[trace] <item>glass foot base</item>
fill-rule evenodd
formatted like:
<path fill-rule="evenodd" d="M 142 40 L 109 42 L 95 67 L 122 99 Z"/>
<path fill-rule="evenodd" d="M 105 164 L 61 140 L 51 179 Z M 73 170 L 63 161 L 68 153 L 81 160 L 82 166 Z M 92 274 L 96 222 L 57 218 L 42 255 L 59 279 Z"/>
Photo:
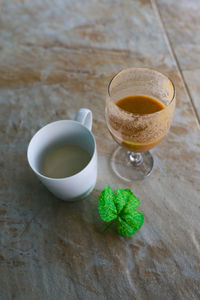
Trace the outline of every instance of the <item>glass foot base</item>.
<path fill-rule="evenodd" d="M 153 168 L 154 162 L 153 158 L 150 152 L 138 153 L 133 153 L 122 147 L 118 147 L 113 153 L 111 159 L 111 166 L 113 170 L 116 175 L 124 180 L 128 181 L 141 180 L 143 179 L 150 174 Z"/>

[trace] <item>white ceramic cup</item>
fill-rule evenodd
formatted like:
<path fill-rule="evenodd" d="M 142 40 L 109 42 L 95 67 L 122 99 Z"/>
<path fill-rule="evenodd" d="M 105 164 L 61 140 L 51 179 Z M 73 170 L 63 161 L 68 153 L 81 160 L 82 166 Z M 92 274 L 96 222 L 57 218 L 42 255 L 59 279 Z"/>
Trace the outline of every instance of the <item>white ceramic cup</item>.
<path fill-rule="evenodd" d="M 57 197 L 63 200 L 72 201 L 84 198 L 89 195 L 94 188 L 96 183 L 97 173 L 97 153 L 95 140 L 93 134 L 91 133 L 92 123 L 92 113 L 89 109 L 81 108 L 77 113 L 74 120 L 62 120 L 50 123 L 42 128 L 34 135 L 29 144 L 27 152 L 27 156 L 29 164 L 32 169 L 38 177 L 48 189 L 50 191 Z M 45 150 L 52 148 L 57 145 L 61 145 L 62 144 L 68 144 L 77 145 L 88 151 L 91 156 L 91 159 L 86 167 L 84 168 L 78 173 L 72 176 L 63 178 L 52 178 L 42 175 L 39 170 L 41 160 L 43 157 Z"/>

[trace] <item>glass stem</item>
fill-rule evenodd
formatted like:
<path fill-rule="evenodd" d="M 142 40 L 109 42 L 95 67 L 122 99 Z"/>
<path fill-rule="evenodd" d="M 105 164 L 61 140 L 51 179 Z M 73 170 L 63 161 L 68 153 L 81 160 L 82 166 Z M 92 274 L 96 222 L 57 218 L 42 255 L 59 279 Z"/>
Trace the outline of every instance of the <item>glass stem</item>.
<path fill-rule="evenodd" d="M 141 153 L 138 153 L 129 151 L 128 153 L 129 157 L 130 162 L 131 160 L 132 165 L 137 166 L 141 165 L 142 161 L 143 163 L 143 158 Z"/>

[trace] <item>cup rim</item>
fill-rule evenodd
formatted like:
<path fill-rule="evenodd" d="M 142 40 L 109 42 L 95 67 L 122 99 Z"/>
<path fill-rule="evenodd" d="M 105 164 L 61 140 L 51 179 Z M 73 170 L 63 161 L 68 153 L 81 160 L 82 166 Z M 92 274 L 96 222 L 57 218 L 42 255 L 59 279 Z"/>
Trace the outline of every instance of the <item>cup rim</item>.
<path fill-rule="evenodd" d="M 151 68 L 143 68 L 138 67 L 134 67 L 130 68 L 122 69 L 113 76 L 108 85 L 108 94 L 111 99 L 110 90 L 110 88 L 113 81 L 119 74 L 125 71 L 136 70 L 145 70 L 152 71 L 167 78 L 170 82 L 172 84 L 173 90 L 173 94 L 172 98 L 169 103 L 165 106 L 165 108 L 159 111 L 152 113 L 147 114 L 143 114 L 142 117 L 146 117 L 158 114 L 165 110 L 172 102 L 174 102 L 176 94 L 176 91 L 175 86 L 172 80 L 167 76 L 163 73 Z M 125 113 L 131 116 L 141 116 L 140 114 L 134 113 L 129 112 L 124 110 L 119 107 L 114 103 L 114 104 L 118 109 L 124 113 Z"/>
<path fill-rule="evenodd" d="M 96 152 L 96 142 L 93 133 L 84 125 L 78 121 L 74 120 L 60 120 L 52 122 L 51 122 L 40 128 L 32 137 L 28 145 L 27 150 L 27 157 L 28 163 L 31 169 L 39 176 L 45 179 L 51 180 L 54 181 L 58 181 L 62 180 L 71 179 L 76 176 L 81 174 L 91 163 L 93 159 Z M 41 173 L 34 167 L 32 165 L 30 162 L 29 158 L 29 154 L 31 145 L 31 143 L 36 136 L 40 132 L 45 128 L 49 126 L 50 125 L 57 123 L 61 123 L 62 122 L 71 122 L 79 125 L 88 131 L 92 137 L 92 139 L 94 143 L 94 150 L 90 160 L 86 166 L 79 172 L 71 176 L 59 178 L 55 178 L 46 176 Z"/>

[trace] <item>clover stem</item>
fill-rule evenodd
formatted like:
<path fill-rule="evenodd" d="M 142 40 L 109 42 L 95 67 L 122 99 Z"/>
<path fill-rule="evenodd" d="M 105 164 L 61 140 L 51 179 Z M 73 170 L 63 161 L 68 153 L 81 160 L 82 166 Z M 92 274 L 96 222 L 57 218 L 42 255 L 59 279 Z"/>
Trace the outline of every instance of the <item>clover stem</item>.
<path fill-rule="evenodd" d="M 106 232 L 110 227 L 116 220 L 115 218 L 114 220 L 107 225 L 103 230 L 102 233 Z"/>

